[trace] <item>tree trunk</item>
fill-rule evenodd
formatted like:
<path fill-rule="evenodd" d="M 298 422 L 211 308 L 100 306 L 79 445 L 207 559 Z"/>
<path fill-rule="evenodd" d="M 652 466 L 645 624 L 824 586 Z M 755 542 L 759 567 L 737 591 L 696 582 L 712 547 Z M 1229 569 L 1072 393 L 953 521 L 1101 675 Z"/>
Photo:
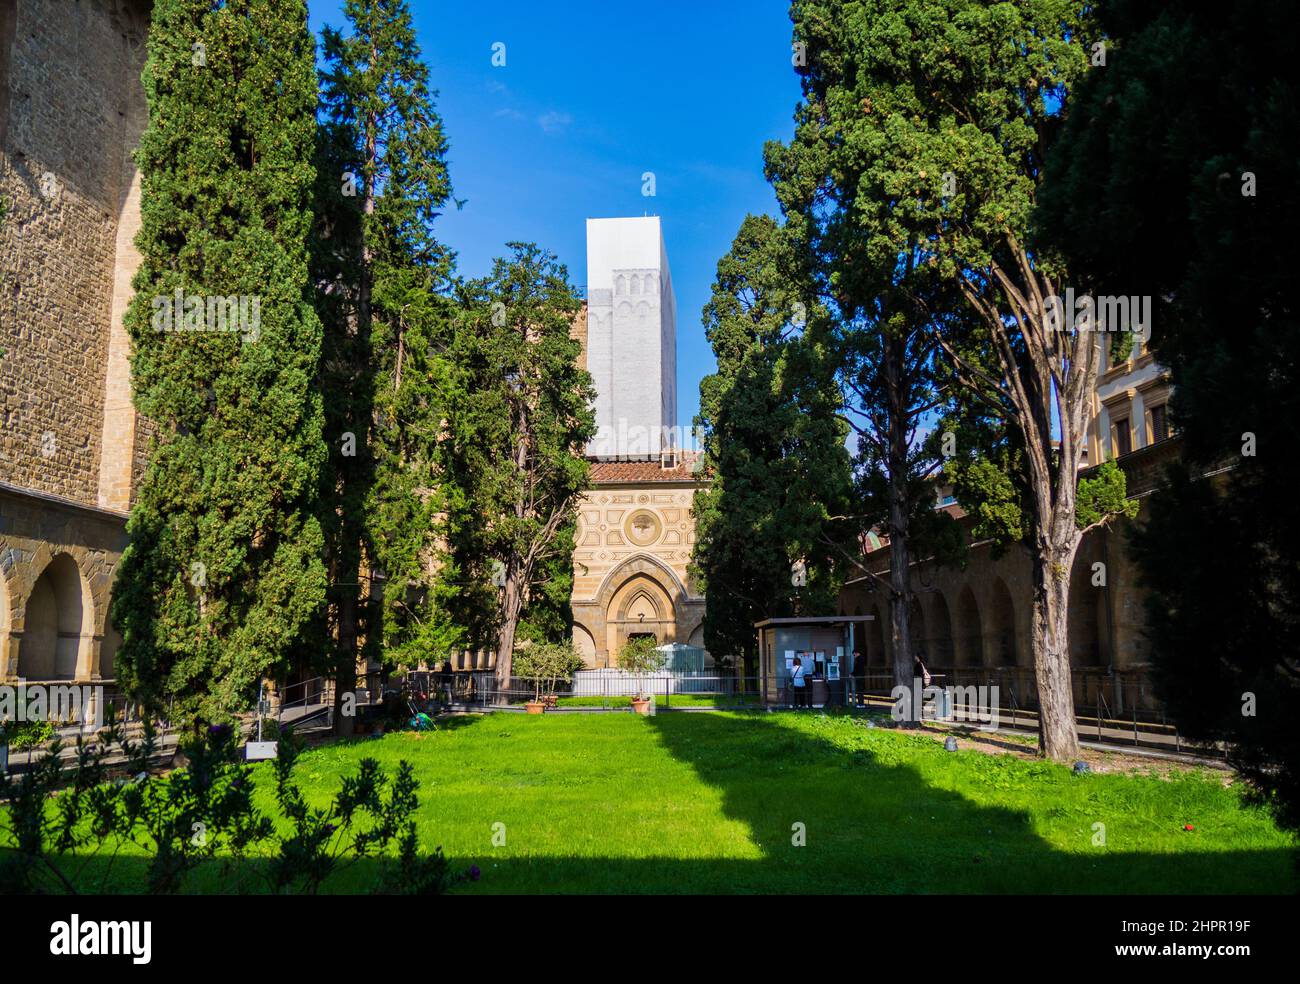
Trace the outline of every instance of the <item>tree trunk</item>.
<path fill-rule="evenodd" d="M 915 674 L 910 635 L 909 584 L 910 553 L 906 532 L 905 507 L 891 491 L 890 596 L 891 639 L 895 685 L 907 687 L 909 695 L 915 685 Z M 919 705 L 914 699 L 907 702 L 907 712 L 903 719 L 905 725 L 915 725 L 911 709 Z M 895 524 L 902 522 L 902 535 L 895 537 Z"/>
<path fill-rule="evenodd" d="M 523 596 L 518 575 L 507 572 L 502 599 L 502 618 L 497 634 L 495 679 L 498 692 L 497 703 L 505 703 L 511 677 L 513 651 L 518 621 L 521 613 Z"/>
<path fill-rule="evenodd" d="M 1048 536 L 1040 536 L 1034 558 L 1034 591 L 1032 609 L 1032 641 L 1038 694 L 1040 753 L 1054 761 L 1070 761 L 1079 755 L 1069 652 L 1068 609 L 1071 569 L 1080 538 L 1076 533 L 1063 544 L 1052 542 Z"/>
<path fill-rule="evenodd" d="M 910 518 L 911 506 L 908 488 L 909 468 L 909 426 L 911 418 L 907 404 L 909 387 L 905 378 L 906 339 L 887 334 L 882 347 L 882 369 L 884 378 L 888 426 L 887 444 L 889 477 L 890 597 L 890 629 L 895 685 L 906 687 L 909 695 L 917 685 L 910 634 Z M 908 702 L 903 721 L 906 727 L 920 724 L 913 717 L 913 709 L 921 705 L 915 696 Z"/>
<path fill-rule="evenodd" d="M 344 647 L 342 641 L 342 627 L 344 604 L 340 605 L 340 661 L 335 673 L 334 734 L 344 737 L 352 735 L 355 729 L 355 701 L 351 705 L 352 714 L 345 715 L 343 711 L 344 701 L 348 694 L 355 694 L 357 682 L 355 647 L 355 624 L 353 631 L 353 645 L 349 648 Z"/>

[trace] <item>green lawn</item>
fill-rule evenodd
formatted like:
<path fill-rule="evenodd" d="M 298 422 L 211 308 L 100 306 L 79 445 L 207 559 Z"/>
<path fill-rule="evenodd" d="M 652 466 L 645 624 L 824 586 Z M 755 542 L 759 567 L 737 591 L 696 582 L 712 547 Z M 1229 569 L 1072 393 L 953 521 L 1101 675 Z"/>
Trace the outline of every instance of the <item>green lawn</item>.
<path fill-rule="evenodd" d="M 390 767 L 407 758 L 421 781 L 420 834 L 428 848 L 440 844 L 459 866 L 478 863 L 483 878 L 461 892 L 943 892 L 1122 893 L 1294 892 L 1297 886 L 1292 843 L 1260 811 L 1241 807 L 1237 791 L 1223 787 L 1223 773 L 1179 772 L 1171 778 L 1109 774 L 1074 776 L 1064 767 L 977 752 L 946 753 L 935 739 L 862 726 L 861 721 L 836 716 L 718 712 L 639 717 L 631 714 L 496 715 L 453 719 L 435 733 L 404 733 L 326 746 L 305 754 L 298 769 L 302 787 L 324 799 L 365 755 Z M 807 846 L 792 846 L 794 824 L 803 824 Z M 1094 846 L 1095 824 L 1105 824 L 1106 846 Z M 505 845 L 493 846 L 494 824 L 504 824 Z M 360 887 L 347 875 L 331 886 L 338 890 Z"/>
<path fill-rule="evenodd" d="M 752 706 L 759 704 L 761 700 L 758 695 L 706 694 L 673 694 L 666 698 L 663 694 L 657 694 L 654 699 L 659 708 L 670 707 L 680 707 L 695 708 L 700 707 L 717 708 Z M 586 707 L 631 707 L 631 696 L 570 696 L 557 698 L 557 706 L 581 708 Z"/>

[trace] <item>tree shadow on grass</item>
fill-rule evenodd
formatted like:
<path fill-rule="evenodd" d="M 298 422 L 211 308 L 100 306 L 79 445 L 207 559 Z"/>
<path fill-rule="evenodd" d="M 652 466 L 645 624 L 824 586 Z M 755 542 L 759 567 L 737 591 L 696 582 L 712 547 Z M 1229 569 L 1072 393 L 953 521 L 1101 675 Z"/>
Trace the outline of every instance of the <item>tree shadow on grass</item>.
<path fill-rule="evenodd" d="M 869 730 L 844 745 L 843 721 L 833 742 L 829 730 L 811 733 L 783 714 L 748 714 L 659 716 L 650 721 L 669 754 L 691 765 L 702 780 L 722 791 L 725 814 L 746 823 L 766 856 L 762 862 L 734 865 L 731 891 L 773 891 L 905 893 L 1151 893 L 1294 892 L 1296 887 L 1294 850 L 1279 848 L 1241 851 L 1197 850 L 1146 852 L 1122 846 L 1135 841 L 1132 818 L 1120 817 L 1122 795 L 1112 785 L 1122 777 L 1074 776 L 1062 766 L 1017 762 L 1009 771 L 972 769 L 969 780 L 973 787 L 988 781 L 1040 785 L 1043 803 L 1059 798 L 1061 804 L 1038 812 L 1052 815 L 1054 829 L 1078 844 L 1058 848 L 1034 830 L 1035 818 L 1026 810 L 977 803 L 960 792 L 937 787 L 912 762 L 950 756 L 933 739 L 896 734 L 873 742 Z M 1087 795 L 1054 796 L 1054 790 L 1073 783 L 1099 784 Z M 1145 816 L 1142 821 L 1177 829 L 1185 818 Z M 1110 828 L 1109 847 L 1094 845 L 1097 822 Z M 795 846 L 801 829 L 805 844 Z"/>
<path fill-rule="evenodd" d="M 451 858 L 455 869 L 481 865 L 483 881 L 457 889 L 477 892 L 721 894 L 754 893 L 1184 894 L 1294 892 L 1295 850 L 1269 846 L 1254 850 L 1214 850 L 1214 824 L 1163 852 L 1132 847 L 1181 827 L 1184 818 L 1169 813 L 1190 803 L 1173 785 L 1142 797 L 1143 782 L 1116 776 L 1075 777 L 1061 767 L 984 756 L 978 752 L 947 753 L 931 738 L 871 732 L 844 721 L 821 722 L 808 714 L 663 714 L 642 722 L 665 752 L 718 794 L 721 828 L 665 842 L 662 856 L 591 856 L 576 844 L 605 823 L 638 822 L 652 830 L 660 818 L 640 805 L 590 819 L 590 830 L 572 830 L 573 855 L 545 849 L 522 855 L 486 850 L 476 857 Z M 382 870 L 369 860 L 329 880 L 324 891 L 375 892 Z M 556 826 L 546 798 L 572 792 L 562 776 L 538 784 L 535 822 Z M 144 859 L 121 857 L 113 891 L 141 891 L 144 881 Z M 187 885 L 188 892 L 238 892 L 216 864 L 196 874 Z M 1028 804 L 1024 807 L 980 804 L 971 799 L 991 784 L 1004 800 Z M 1109 847 L 1094 846 L 1094 822 L 1107 824 Z M 489 723 L 492 718 L 474 718 L 456 727 Z M 243 890 L 256 889 L 258 878 L 245 878 Z M 682 804 L 664 802 L 665 814 Z M 1051 842 L 1035 826 L 1050 828 Z"/>

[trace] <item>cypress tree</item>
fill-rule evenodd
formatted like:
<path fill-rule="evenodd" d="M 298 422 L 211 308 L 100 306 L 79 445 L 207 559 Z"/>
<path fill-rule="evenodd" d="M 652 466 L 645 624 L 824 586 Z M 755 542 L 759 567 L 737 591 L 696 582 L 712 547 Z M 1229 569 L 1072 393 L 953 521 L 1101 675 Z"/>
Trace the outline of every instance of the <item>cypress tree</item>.
<path fill-rule="evenodd" d="M 326 332 L 322 375 L 330 465 L 326 473 L 326 524 L 332 585 L 330 628 L 336 641 L 332 661 L 340 695 L 353 688 L 362 635 L 369 659 L 413 662 L 450 647 L 459 635 L 442 617 L 435 551 L 436 516 L 443 507 L 434 463 L 441 422 L 439 402 L 449 312 L 446 294 L 453 258 L 434 238 L 431 225 L 452 194 L 446 163 L 447 145 L 406 0 L 348 0 L 344 7 L 348 33 L 326 28 L 323 49 L 318 236 L 314 255 Z"/>
<path fill-rule="evenodd" d="M 491 275 L 461 286 L 445 398 L 445 437 L 440 446 L 440 466 L 447 494 L 443 530 L 447 547 L 447 577 L 460 583 L 455 611 L 476 642 L 493 644 L 497 654 L 496 679 L 501 690 L 509 683 L 514 648 L 521 620 L 532 616 L 531 637 L 564 624 L 568 600 L 547 594 L 546 583 L 558 567 L 570 565 L 579 496 L 588 487 L 590 468 L 583 451 L 595 432 L 591 376 L 577 364 L 580 347 L 569 331 L 582 303 L 569 282 L 566 268 L 551 254 L 532 244 L 510 243 L 511 257 L 496 259 Z"/>
<path fill-rule="evenodd" d="M 308 291 L 307 237 L 310 229 L 316 94 L 314 51 L 304 0 L 230 0 L 217 8 L 207 0 L 155 0 L 144 78 L 150 117 L 136 157 L 142 174 L 142 227 L 136 241 L 143 257 L 125 324 L 133 340 L 132 377 L 136 405 L 156 430 L 128 527 L 130 542 L 118 571 L 112 618 L 123 634 L 119 672 L 128 690 L 155 707 L 174 699 L 173 715 L 212 717 L 247 708 L 263 675 L 280 670 L 300 653 L 306 628 L 317 616 L 325 597 L 322 532 L 314 511 L 323 456 L 321 402 L 313 384 L 321 343 L 321 328 Z"/>
<path fill-rule="evenodd" d="M 703 466 L 712 481 L 694 499 L 697 537 L 691 573 L 706 595 L 705 643 L 714 656 L 742 659 L 756 673 L 757 641 L 754 623 L 763 617 L 822 613 L 834 608 L 839 586 L 837 562 L 854 540 L 843 522 L 831 518 L 847 511 L 851 481 L 846 427 L 840 415 L 834 351 L 827 346 L 828 311 L 816 301 L 788 230 L 767 216 L 747 216 L 728 254 L 719 261 L 712 296 L 703 312 L 706 335 L 717 359 L 718 371 L 702 380 L 699 425 L 705 429 Z"/>

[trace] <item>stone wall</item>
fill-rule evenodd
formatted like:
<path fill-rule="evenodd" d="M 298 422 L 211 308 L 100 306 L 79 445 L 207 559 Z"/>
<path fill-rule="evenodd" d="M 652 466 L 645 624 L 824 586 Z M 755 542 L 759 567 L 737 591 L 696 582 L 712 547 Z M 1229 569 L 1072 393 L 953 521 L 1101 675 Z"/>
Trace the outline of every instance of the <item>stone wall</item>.
<path fill-rule="evenodd" d="M 126 511 L 144 462 L 143 428 L 131 402 L 128 337 L 121 323 L 139 260 L 133 241 L 139 226 L 139 180 L 132 156 L 148 116 L 141 77 L 150 9 L 149 0 L 0 0 L 0 194 L 8 209 L 0 233 L 0 680 L 92 680 L 112 678 L 118 638 L 108 617 L 113 576 L 126 542 Z"/>
<path fill-rule="evenodd" d="M 135 0 L 8 0 L 0 31 L 5 76 L 0 101 L 4 104 L 0 191 L 9 211 L 0 230 L 0 445 L 0 481 L 88 504 L 126 505 L 133 459 L 134 411 L 122 406 L 130 385 L 121 344 L 113 345 L 112 321 L 124 309 L 136 260 L 130 239 L 139 220 L 132 153 L 146 120 L 141 81 L 149 3 Z"/>

